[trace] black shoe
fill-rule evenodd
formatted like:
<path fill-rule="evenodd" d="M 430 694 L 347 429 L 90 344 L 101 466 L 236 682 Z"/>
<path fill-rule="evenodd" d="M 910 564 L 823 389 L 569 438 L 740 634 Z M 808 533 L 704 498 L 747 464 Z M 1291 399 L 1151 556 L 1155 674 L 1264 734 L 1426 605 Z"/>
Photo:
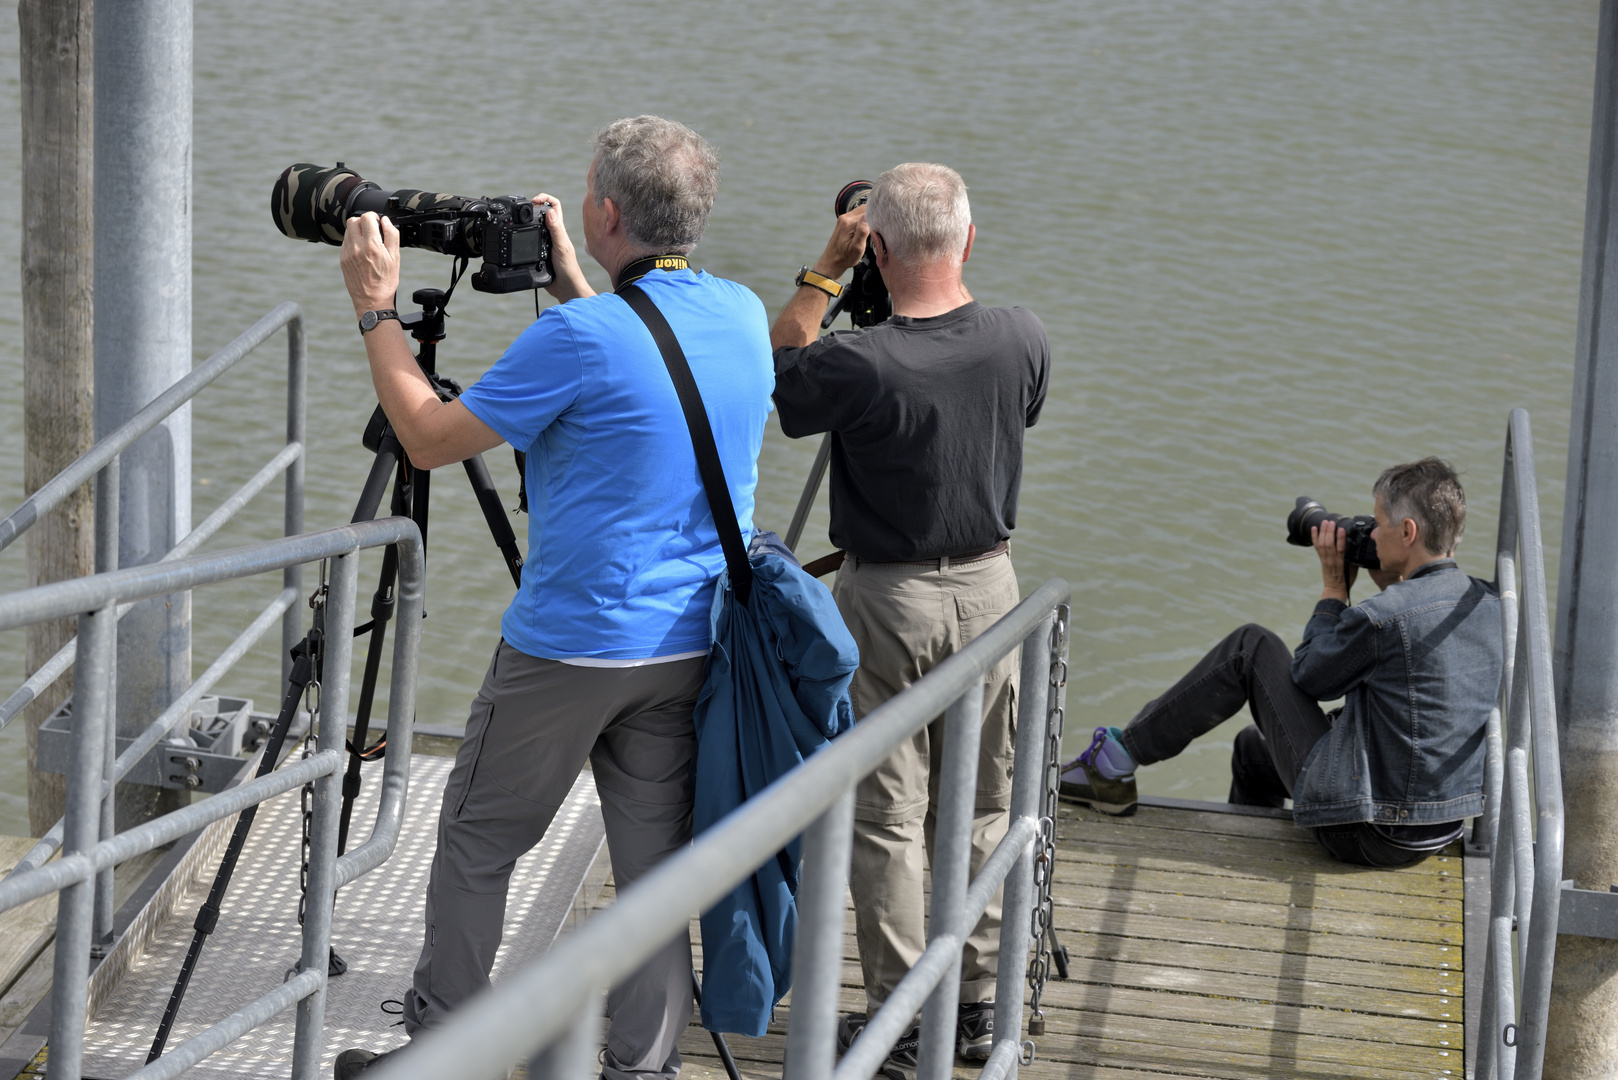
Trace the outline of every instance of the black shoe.
<path fill-rule="evenodd" d="M 380 1062 L 390 1055 L 393 1051 L 378 1053 L 358 1048 L 351 1048 L 339 1054 L 334 1063 L 334 1080 L 351 1080 L 367 1069 Z"/>
<path fill-rule="evenodd" d="M 1138 807 L 1137 781 L 1134 772 L 1115 779 L 1104 777 L 1091 760 L 1108 734 L 1108 728 L 1097 728 L 1091 745 L 1083 754 L 1063 765 L 1060 779 L 1059 796 L 1063 801 L 1087 805 L 1099 811 L 1116 816 L 1134 815 Z"/>
<path fill-rule="evenodd" d="M 994 1036 L 994 1002 L 964 1003 L 959 1004 L 956 1047 L 959 1056 L 969 1060 L 986 1060 L 991 1054 Z"/>
<path fill-rule="evenodd" d="M 912 1027 L 895 1045 L 878 1071 L 878 1075 L 885 1077 L 889 1080 L 916 1080 L 920 1029 L 918 1025 Z"/>
<path fill-rule="evenodd" d="M 849 1013 L 839 1017 L 836 1032 L 836 1042 L 839 1055 L 846 1053 L 860 1034 L 867 1022 L 867 1015 L 863 1013 Z"/>

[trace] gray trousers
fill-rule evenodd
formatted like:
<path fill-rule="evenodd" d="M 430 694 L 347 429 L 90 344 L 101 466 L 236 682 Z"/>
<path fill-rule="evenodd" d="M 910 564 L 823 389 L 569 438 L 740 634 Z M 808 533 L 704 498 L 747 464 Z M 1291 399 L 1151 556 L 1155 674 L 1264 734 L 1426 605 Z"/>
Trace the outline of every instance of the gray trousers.
<path fill-rule="evenodd" d="M 705 666 L 701 658 L 628 668 L 586 668 L 528 656 L 501 641 L 470 712 L 466 734 L 445 790 L 426 902 L 425 939 L 403 1015 L 408 1033 L 441 1022 L 449 1011 L 485 986 L 501 939 L 508 884 L 515 861 L 540 840 L 588 758 L 598 787 L 616 885 L 623 889 L 691 839 L 695 742 L 692 714 Z M 609 1080 L 676 1076 L 682 1060 L 675 1046 L 691 1018 L 693 998 L 690 940 L 683 933 L 608 994 L 609 1025 L 601 1075 Z"/>

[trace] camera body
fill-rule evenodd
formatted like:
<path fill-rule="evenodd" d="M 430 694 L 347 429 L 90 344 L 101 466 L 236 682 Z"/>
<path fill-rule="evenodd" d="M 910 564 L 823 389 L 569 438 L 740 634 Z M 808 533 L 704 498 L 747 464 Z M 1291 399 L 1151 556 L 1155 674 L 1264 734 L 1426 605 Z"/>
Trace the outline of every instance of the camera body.
<path fill-rule="evenodd" d="M 474 198 L 407 188 L 388 192 L 339 163 L 331 169 L 301 162 L 285 169 L 272 188 L 272 216 L 279 230 L 289 237 L 341 246 L 347 219 L 372 211 L 391 220 L 399 231 L 401 246 L 419 248 L 470 260 L 482 259 L 482 266 L 472 277 L 473 288 L 486 292 L 502 293 L 541 288 L 554 280 L 550 260 L 550 240 L 543 216 L 529 199 L 515 195 Z"/>
<path fill-rule="evenodd" d="M 1299 496 L 1287 520 L 1287 543 L 1308 548 L 1313 546 L 1313 530 L 1327 521 L 1334 522 L 1345 535 L 1344 558 L 1347 563 L 1371 570 L 1379 570 L 1381 566 L 1372 533 L 1376 526 L 1375 517 L 1368 515 L 1349 516 L 1332 514 L 1320 503 L 1307 496 Z"/>
<path fill-rule="evenodd" d="M 822 322 L 822 328 L 828 328 L 838 315 L 847 310 L 853 327 L 866 327 L 886 321 L 892 314 L 891 299 L 876 263 L 874 252 L 868 240 L 864 254 L 854 267 L 850 282 L 839 297 L 830 306 Z M 867 202 L 874 185 L 870 181 L 856 180 L 844 186 L 834 200 L 834 212 L 839 217 Z"/>

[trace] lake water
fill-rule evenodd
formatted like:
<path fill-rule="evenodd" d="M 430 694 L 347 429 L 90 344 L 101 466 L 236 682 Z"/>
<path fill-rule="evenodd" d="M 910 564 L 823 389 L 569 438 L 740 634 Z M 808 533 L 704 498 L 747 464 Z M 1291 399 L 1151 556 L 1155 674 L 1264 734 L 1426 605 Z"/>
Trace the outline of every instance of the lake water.
<path fill-rule="evenodd" d="M 966 176 L 980 236 L 966 278 L 980 301 L 1033 308 L 1050 331 L 1055 367 L 1041 424 L 1031 431 L 1014 555 L 1024 592 L 1060 574 L 1076 594 L 1067 748 L 1077 750 L 1093 725 L 1124 722 L 1227 630 L 1257 620 L 1296 642 L 1320 588 L 1312 554 L 1283 545 L 1283 519 L 1300 493 L 1347 512 L 1369 512 L 1369 484 L 1384 465 L 1436 452 L 1463 469 L 1473 517 L 1461 564 L 1489 577 L 1507 410 L 1531 410 L 1554 585 L 1577 307 L 1597 6 L 1593 1 L 1401 0 L 1277 5 L 1250 0 L 1066 3 L 1025 0 L 787 6 L 764 2 L 519 4 L 495 0 L 229 4 L 204 0 L 195 11 L 195 348 L 199 362 L 283 299 L 304 305 L 312 357 L 308 527 L 347 521 L 370 458 L 358 441 L 374 401 L 333 249 L 285 240 L 267 214 L 270 183 L 289 162 L 341 160 L 384 185 L 484 194 L 549 190 L 577 220 L 592 130 L 618 116 L 654 111 L 692 124 L 723 154 L 722 192 L 694 263 L 754 288 L 774 315 L 825 241 L 836 190 L 902 160 L 943 160 Z M 458 469 L 435 484 L 419 719 L 458 726 L 486 665 L 511 588 Z M 198 399 L 194 469 L 197 520 L 272 454 L 279 438 L 283 351 L 278 340 Z M 471 383 L 533 316 L 528 296 L 488 296 L 459 290 L 439 368 Z M 20 330 L 18 267 L 0 259 L 0 385 L 0 510 L 21 501 Z M 15 9 L 0 15 L 0 252 L 18 252 L 19 153 Z M 1146 793 L 1223 799 L 1235 720 L 1141 777 Z M 198 594 L 194 659 L 198 672 L 279 588 L 279 576 Z M 784 531 L 815 447 L 770 430 L 762 457 L 757 523 Z M 0 833 L 27 831 L 21 724 L 0 733 Z M 274 709 L 279 663 L 270 641 L 220 687 Z M 214 550 L 279 532 L 275 488 L 212 542 Z M 403 290 L 446 283 L 449 259 L 408 252 Z M 0 634 L 0 683 L 22 679 L 22 633 Z M 824 494 L 801 550 L 811 558 L 827 550 Z M 23 582 L 21 544 L 0 555 L 0 589 Z M 510 505 L 516 471 L 503 450 L 489 459 Z"/>

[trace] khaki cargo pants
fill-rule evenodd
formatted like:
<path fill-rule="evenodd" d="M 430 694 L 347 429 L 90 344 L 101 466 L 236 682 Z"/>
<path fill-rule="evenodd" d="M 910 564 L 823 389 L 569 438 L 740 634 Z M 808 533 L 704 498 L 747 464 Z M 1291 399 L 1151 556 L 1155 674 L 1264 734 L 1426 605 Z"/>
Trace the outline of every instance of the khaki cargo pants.
<path fill-rule="evenodd" d="M 832 588 L 838 607 L 860 649 L 860 664 L 851 688 L 857 720 L 906 688 L 981 633 L 1020 601 L 1015 572 L 1007 553 L 952 566 L 947 559 L 913 563 L 863 563 L 849 555 Z M 869 1013 L 883 1003 L 925 949 L 924 859 L 930 861 L 933 845 L 943 723 L 941 715 L 896 751 L 857 788 L 850 885 L 856 914 L 856 929 Z M 972 843 L 972 868 L 974 875 L 1004 835 L 1008 822 L 1012 771 L 1018 654 L 1014 650 L 987 674 Z M 964 945 L 960 1001 L 967 1004 L 993 1000 L 1002 900 L 998 892 Z"/>

